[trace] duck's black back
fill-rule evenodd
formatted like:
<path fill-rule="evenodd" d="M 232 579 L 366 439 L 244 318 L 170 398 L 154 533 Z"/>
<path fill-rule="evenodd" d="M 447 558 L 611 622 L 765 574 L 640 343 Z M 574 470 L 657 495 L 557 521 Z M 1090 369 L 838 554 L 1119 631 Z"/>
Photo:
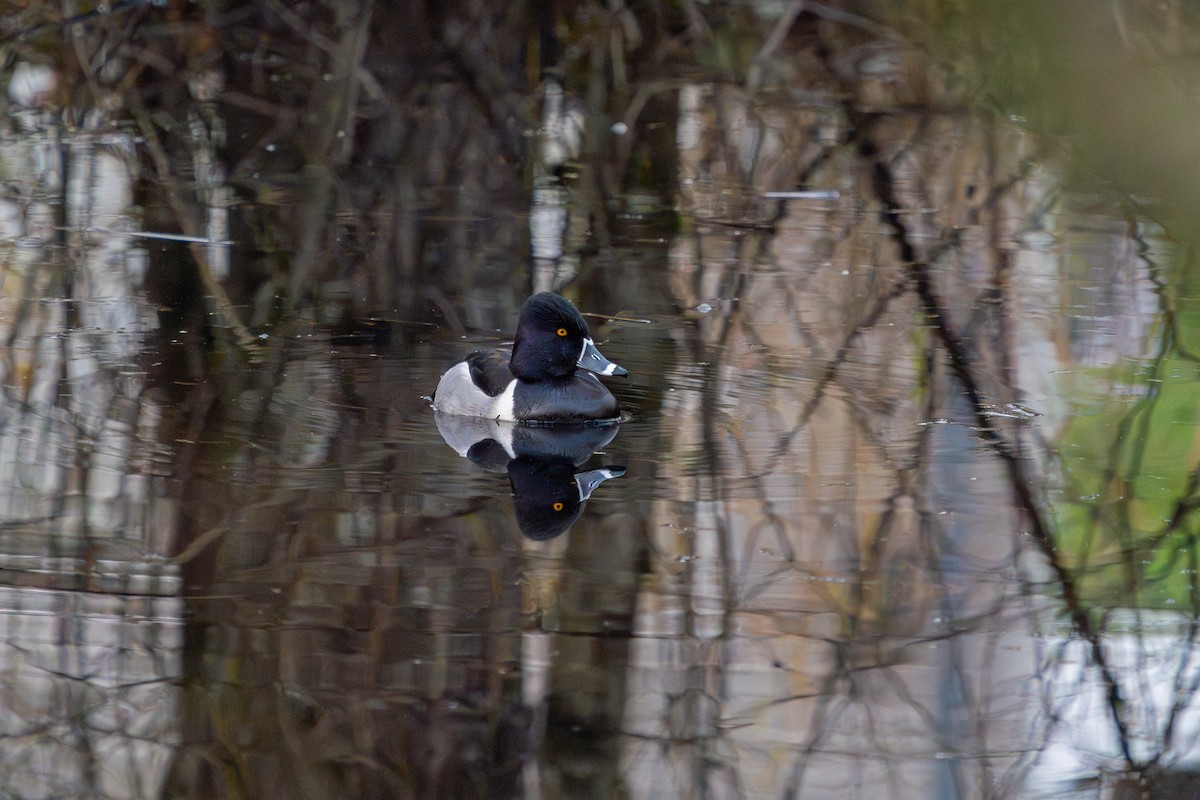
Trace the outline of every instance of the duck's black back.
<path fill-rule="evenodd" d="M 470 354 L 466 359 L 469 369 L 472 382 L 491 397 L 496 397 L 503 393 L 514 378 L 510 368 L 510 354 L 505 351 L 491 350 L 493 351 L 480 351 Z"/>

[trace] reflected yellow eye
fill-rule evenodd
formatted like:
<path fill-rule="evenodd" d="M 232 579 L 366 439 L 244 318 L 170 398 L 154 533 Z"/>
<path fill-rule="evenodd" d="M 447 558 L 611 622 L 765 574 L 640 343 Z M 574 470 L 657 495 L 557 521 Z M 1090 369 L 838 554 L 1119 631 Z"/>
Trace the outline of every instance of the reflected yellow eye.
<path fill-rule="evenodd" d="M 553 510 L 558 511 L 562 511 L 564 507 L 563 502 L 555 502 L 552 506 Z"/>
<path fill-rule="evenodd" d="M 567 329 L 561 327 L 556 330 L 557 336 L 564 337 L 568 335 Z"/>

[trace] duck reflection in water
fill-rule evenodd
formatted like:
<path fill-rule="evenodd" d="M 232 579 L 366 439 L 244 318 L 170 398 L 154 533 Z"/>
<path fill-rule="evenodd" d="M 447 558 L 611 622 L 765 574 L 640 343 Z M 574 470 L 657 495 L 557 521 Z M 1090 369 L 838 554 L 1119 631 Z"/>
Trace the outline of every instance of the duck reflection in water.
<path fill-rule="evenodd" d="M 606 480 L 623 476 L 625 469 L 616 465 L 584 471 L 577 471 L 593 454 L 611 442 L 619 431 L 620 424 L 555 426 L 531 426 L 482 418 L 435 413 L 435 419 L 441 436 L 452 449 L 489 472 L 507 472 L 512 490 L 517 521 L 524 535 L 533 540 L 544 541 L 560 536 L 577 520 L 593 491 Z"/>

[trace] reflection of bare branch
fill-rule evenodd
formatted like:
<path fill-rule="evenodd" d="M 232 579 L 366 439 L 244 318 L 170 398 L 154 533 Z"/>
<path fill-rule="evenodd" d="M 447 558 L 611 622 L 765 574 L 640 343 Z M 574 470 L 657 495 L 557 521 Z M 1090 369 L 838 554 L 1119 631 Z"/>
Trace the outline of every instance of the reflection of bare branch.
<path fill-rule="evenodd" d="M 827 362 L 818 379 L 816 389 L 800 413 L 795 426 L 781 437 L 771 456 L 767 459 L 764 473 L 772 472 L 789 451 L 793 440 L 805 426 L 824 398 L 826 390 L 834 381 L 838 372 L 862 334 L 876 325 L 888 309 L 892 301 L 904 294 L 908 287 L 908 279 L 906 275 L 894 283 L 887 293 L 877 298 L 873 306 L 845 337 L 838 349 Z"/>
<path fill-rule="evenodd" d="M 223 537 L 230 530 L 225 526 L 218 526 L 198 536 L 180 553 L 171 559 L 174 563 L 183 564 L 191 560 L 205 550 L 209 545 Z"/>
<path fill-rule="evenodd" d="M 339 8 L 339 24 L 343 26 L 342 33 L 330 58 L 329 70 L 334 78 L 325 89 L 312 135 L 305 138 L 302 149 L 307 161 L 304 171 L 304 199 L 299 240 L 291 267 L 287 304 L 288 311 L 296 311 L 310 288 L 310 281 L 317 267 L 321 236 L 328 231 L 328 220 L 334 186 L 334 171 L 348 163 L 354 140 L 354 116 L 361 84 L 358 76 L 367 44 L 374 4 L 371 0 L 361 0 L 358 8 Z"/>
<path fill-rule="evenodd" d="M 1146 266 L 1148 275 L 1159 301 L 1159 310 L 1166 332 L 1161 341 L 1162 348 L 1192 362 L 1200 362 L 1200 356 L 1190 350 L 1185 344 L 1180 331 L 1176 300 L 1171 293 L 1170 285 L 1162 276 L 1162 267 L 1152 255 L 1151 248 L 1143 233 L 1143 225 L 1139 222 L 1131 205 L 1127 202 L 1124 207 L 1126 223 L 1126 236 L 1135 243 L 1137 256 Z"/>
<path fill-rule="evenodd" d="M 100 4 L 94 9 L 74 14 L 64 19 L 44 22 L 26 27 L 18 35 L 0 43 L 2 45 L 31 40 L 46 31 L 55 28 L 68 32 L 77 27 L 100 19 L 116 17 L 120 13 L 149 8 L 152 0 L 117 0 L 117 2 Z"/>
<path fill-rule="evenodd" d="M 838 684 L 844 677 L 844 664 L 838 657 L 836 669 L 829 672 L 818 689 L 819 695 L 811 715 L 808 739 L 800 748 L 796 762 L 793 767 L 787 785 L 792 788 L 789 798 L 798 798 L 803 796 L 803 784 L 808 762 L 807 757 L 816 752 L 827 736 L 834 732 L 834 727 L 826 723 L 833 714 L 832 709 L 835 703 L 850 702 L 847 698 L 840 696 L 836 690 Z M 835 650 L 839 657 L 841 651 Z"/>
<path fill-rule="evenodd" d="M 906 41 L 902 35 L 892 28 L 881 24 L 870 18 L 838 8 L 821 3 L 810 2 L 807 8 L 815 14 L 835 22 L 859 28 L 887 40 L 902 42 Z"/>
<path fill-rule="evenodd" d="M 757 91 L 761 86 L 764 70 L 767 63 L 774 55 L 798 17 L 803 12 L 805 5 L 804 0 L 791 0 L 787 8 L 777 21 L 767 39 L 758 50 L 754 57 L 747 76 L 746 85 L 748 91 L 753 92 Z"/>
<path fill-rule="evenodd" d="M 143 136 L 160 181 L 179 223 L 187 236 L 195 241 L 189 241 L 188 246 L 205 288 L 225 323 L 234 334 L 238 345 L 246 350 L 251 350 L 256 341 L 235 312 L 227 294 L 210 270 L 204 248 L 198 242 L 204 238 L 204 234 L 182 195 L 172 172 L 167 154 L 158 136 L 157 130 L 137 92 L 130 92 L 125 95 L 131 111 Z"/>
<path fill-rule="evenodd" d="M 910 238 L 903 218 L 904 208 L 897 197 L 892 173 L 888 165 L 869 138 L 870 125 L 865 121 L 856 127 L 859 153 L 872 167 L 874 192 L 882 207 L 880 216 L 890 227 L 902 261 L 909 266 L 909 272 L 926 316 L 930 321 L 946 354 L 951 368 L 958 379 L 973 411 L 980 436 L 997 454 L 1008 472 L 1010 485 L 1029 524 L 1033 538 L 1053 571 L 1063 596 L 1064 604 L 1075 628 L 1090 645 L 1090 654 L 1101 674 L 1107 695 L 1109 713 L 1117 729 L 1120 746 L 1126 762 L 1132 767 L 1136 761 L 1130 749 L 1130 736 L 1126 705 L 1116 676 L 1109 662 L 1099 631 L 1079 598 L 1074 578 L 1059 556 L 1053 532 L 1044 515 L 1022 460 L 1015 456 L 1011 446 L 986 413 L 986 404 L 966 346 L 953 327 L 945 306 L 934 286 L 929 262 L 920 258 Z"/>
<path fill-rule="evenodd" d="M 683 4 L 688 20 L 688 29 L 694 43 L 698 44 L 706 40 L 712 41 L 713 33 L 705 17 L 696 6 L 695 0 L 684 0 Z"/>

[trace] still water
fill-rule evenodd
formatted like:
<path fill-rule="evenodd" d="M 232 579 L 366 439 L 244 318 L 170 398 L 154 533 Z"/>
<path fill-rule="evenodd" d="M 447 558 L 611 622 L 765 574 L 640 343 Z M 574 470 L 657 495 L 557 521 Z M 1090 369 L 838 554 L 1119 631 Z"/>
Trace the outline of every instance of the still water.
<path fill-rule="evenodd" d="M 1069 600 L 1012 489 L 1010 469 L 985 438 L 953 375 L 928 365 L 930 337 L 911 328 L 914 300 L 899 294 L 881 314 L 840 293 L 871 261 L 709 264 L 696 245 L 727 254 L 741 238 L 720 230 L 690 234 L 596 267 L 612 288 L 603 305 L 578 298 L 604 351 L 631 374 L 608 382 L 626 412 L 620 426 L 557 430 L 438 418 L 427 400 L 441 372 L 467 351 L 508 343 L 521 297 L 510 297 L 505 328 L 462 333 L 403 320 L 366 339 L 311 328 L 267 344 L 272 375 L 219 402 L 197 385 L 109 385 L 107 423 L 70 428 L 37 405 L 9 404 L 4 433 L 12 546 L 5 569 L 10 692 L 26 700 L 6 780 L 30 797 L 91 784 L 103 796 L 530 797 L 945 797 L 1092 797 L 1126 759 L 1187 758 L 1194 750 L 1192 617 L 1170 607 L 1196 598 L 1149 574 L 1154 553 L 1096 552 L 1095 561 L 1144 572 L 1145 606 L 1122 607 L 1120 578 L 1086 589 L 1076 567 Z M 1136 315 L 1054 317 L 1032 301 L 1021 326 L 1060 330 L 1065 347 L 1031 355 L 1020 367 L 1039 389 L 985 409 L 1003 428 L 1053 518 L 1066 515 L 1085 490 L 1088 437 L 1070 438 L 1072 425 L 1108 412 L 1115 421 L 1145 401 L 1129 384 L 1104 383 L 1081 364 L 1103 357 L 1110 325 L 1136 325 Z M 609 468 L 565 532 L 532 518 L 582 473 Z M 643 294 L 640 287 L 708 268 L 742 271 L 729 295 Z M 1119 730 L 1089 642 L 1073 624 L 1068 603 L 1106 609 L 1092 630 L 1125 701 Z M 164 360 L 183 339 L 151 336 L 138 357 Z M 1111 291 L 1079 280 L 1067 292 Z M 99 378 L 82 368 L 70 387 Z M 1175 410 L 1170 425 L 1195 425 Z"/>
<path fill-rule="evenodd" d="M 851 13 L 768 10 L 745 82 L 688 71 L 626 87 L 615 65 L 586 93 L 543 82 L 516 101 L 478 76 L 465 39 L 380 58 L 366 17 L 333 23 L 264 4 L 212 18 L 166 4 L 126 3 L 15 37 L 0 147 L 0 384 L 0 798 L 1167 798 L 1200 796 L 1200 566 L 1196 251 L 1172 237 L 1156 200 L 1078 188 L 1018 119 L 911 101 L 908 49 Z M 441 373 L 471 350 L 509 345 L 523 299 L 537 290 L 560 290 L 584 312 L 598 345 L 630 375 L 606 381 L 624 410 L 618 425 L 551 428 L 439 417 L 429 401 Z M 18 44 L 129 14 L 129 25 L 88 31 L 131 36 L 130 72 L 90 66 L 82 32 L 71 68 L 50 67 Z M 244 58 L 166 69 L 171 56 L 215 46 L 218 30 Z M 630 47 L 638 16 L 612 10 L 598 60 Z M 80 114 L 74 90 L 133 91 Z M 404 22 L 381 6 L 376 27 Z M 314 119 L 281 111 L 308 101 Z M 319 53 L 323 70 L 291 70 Z"/>

